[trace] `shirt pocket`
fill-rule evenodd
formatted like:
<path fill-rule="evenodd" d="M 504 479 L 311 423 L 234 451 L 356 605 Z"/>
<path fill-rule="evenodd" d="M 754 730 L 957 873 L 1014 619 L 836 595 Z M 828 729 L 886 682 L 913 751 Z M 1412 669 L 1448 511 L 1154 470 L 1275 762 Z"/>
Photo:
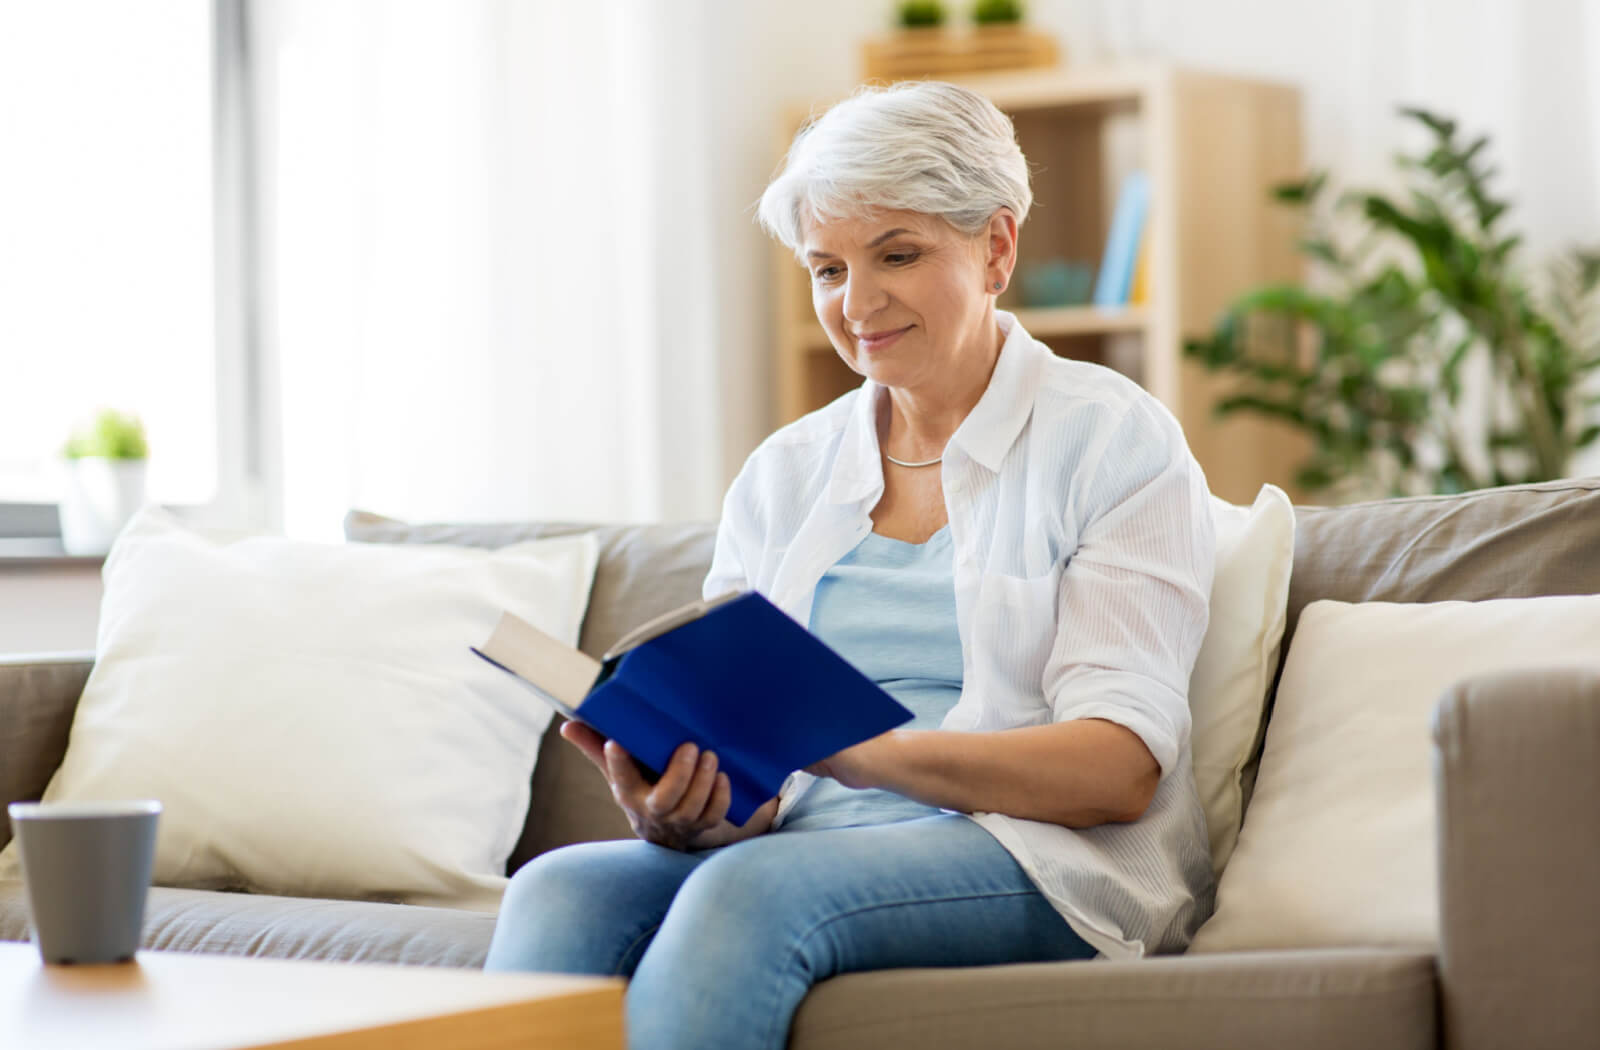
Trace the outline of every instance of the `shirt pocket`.
<path fill-rule="evenodd" d="M 1043 688 L 1044 672 L 1056 640 L 1060 571 L 1054 570 L 1034 578 L 991 573 L 983 578 L 976 634 L 976 661 L 985 676 L 1002 684 L 1001 688 L 986 692 L 999 727 L 1049 722 L 1050 712 Z"/>

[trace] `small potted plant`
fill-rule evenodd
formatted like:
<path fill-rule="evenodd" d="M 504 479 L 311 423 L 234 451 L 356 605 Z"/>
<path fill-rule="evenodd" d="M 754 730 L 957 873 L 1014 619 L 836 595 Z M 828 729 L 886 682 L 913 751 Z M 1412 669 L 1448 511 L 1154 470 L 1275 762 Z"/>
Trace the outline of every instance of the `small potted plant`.
<path fill-rule="evenodd" d="M 63 547 L 72 555 L 106 554 L 118 533 L 144 501 L 148 447 L 144 427 L 137 416 L 105 408 L 87 424 L 74 431 L 62 450 L 67 465 L 65 490 L 59 505 Z"/>
<path fill-rule="evenodd" d="M 1018 0 L 977 0 L 971 11 L 972 20 L 981 29 L 1014 29 L 1020 26 L 1024 16 L 1023 4 Z"/>
<path fill-rule="evenodd" d="M 980 0 L 965 10 L 974 25 L 954 32 L 946 28 L 948 15 L 954 9 L 941 0 L 899 0 L 895 7 L 896 31 L 867 39 L 862 42 L 862 72 L 864 81 L 882 83 L 929 77 L 939 78 L 997 71 L 1049 67 L 1059 63 L 1059 49 L 1053 37 L 1024 28 L 1025 7 L 1019 0 Z"/>
<path fill-rule="evenodd" d="M 945 22 L 946 13 L 942 0 L 901 0 L 897 7 L 897 18 L 899 26 L 903 29 L 922 29 L 937 28 Z"/>

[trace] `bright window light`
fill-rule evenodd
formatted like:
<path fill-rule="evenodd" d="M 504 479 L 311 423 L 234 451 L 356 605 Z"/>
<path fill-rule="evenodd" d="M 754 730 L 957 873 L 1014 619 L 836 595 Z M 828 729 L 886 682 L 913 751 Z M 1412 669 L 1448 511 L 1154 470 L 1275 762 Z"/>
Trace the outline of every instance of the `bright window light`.
<path fill-rule="evenodd" d="M 60 494 L 59 451 L 71 428 L 103 406 L 139 413 L 146 425 L 150 449 L 148 496 L 162 503 L 206 503 L 216 492 L 218 455 L 213 307 L 211 10 L 208 0 L 0 0 L 0 501 L 54 502 Z"/>

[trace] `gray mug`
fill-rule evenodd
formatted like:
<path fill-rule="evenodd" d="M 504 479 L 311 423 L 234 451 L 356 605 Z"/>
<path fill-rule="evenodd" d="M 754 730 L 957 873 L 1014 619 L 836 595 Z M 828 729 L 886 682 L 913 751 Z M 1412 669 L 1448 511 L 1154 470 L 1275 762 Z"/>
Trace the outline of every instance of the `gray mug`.
<path fill-rule="evenodd" d="M 131 959 L 140 943 L 146 900 L 152 874 L 160 803 L 156 801 L 98 802 L 10 803 L 8 810 L 19 849 L 35 942 L 45 963 L 105 963 Z"/>

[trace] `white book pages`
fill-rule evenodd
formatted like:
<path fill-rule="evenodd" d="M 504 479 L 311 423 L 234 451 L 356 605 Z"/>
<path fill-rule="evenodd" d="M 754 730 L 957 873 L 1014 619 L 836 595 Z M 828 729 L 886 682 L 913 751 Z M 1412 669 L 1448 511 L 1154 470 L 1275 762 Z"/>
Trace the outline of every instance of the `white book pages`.
<path fill-rule="evenodd" d="M 549 635 L 511 613 L 505 612 L 488 641 L 480 649 L 481 655 L 504 667 L 569 709 L 576 709 L 587 696 L 601 672 L 601 662 Z"/>

